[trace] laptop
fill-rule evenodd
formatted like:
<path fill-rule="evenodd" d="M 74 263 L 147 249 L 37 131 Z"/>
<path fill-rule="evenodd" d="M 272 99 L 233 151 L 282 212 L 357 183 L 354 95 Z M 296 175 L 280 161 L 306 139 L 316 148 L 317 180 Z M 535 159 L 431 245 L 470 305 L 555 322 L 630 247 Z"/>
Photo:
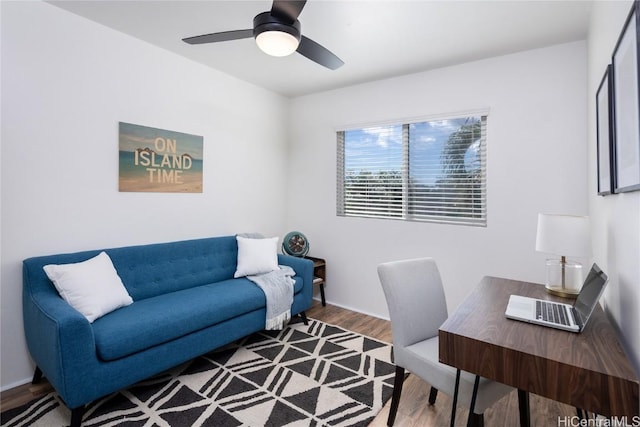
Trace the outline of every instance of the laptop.
<path fill-rule="evenodd" d="M 607 275 L 594 263 L 586 278 L 574 305 L 549 301 L 516 295 L 511 295 L 505 314 L 507 318 L 518 320 L 578 333 L 583 330 L 600 298 L 608 280 Z"/>

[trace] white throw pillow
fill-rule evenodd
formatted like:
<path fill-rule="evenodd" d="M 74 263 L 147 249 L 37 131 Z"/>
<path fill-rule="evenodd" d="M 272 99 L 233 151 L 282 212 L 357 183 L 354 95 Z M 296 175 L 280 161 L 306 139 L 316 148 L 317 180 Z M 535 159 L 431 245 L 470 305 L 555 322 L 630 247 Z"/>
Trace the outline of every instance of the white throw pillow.
<path fill-rule="evenodd" d="M 273 271 L 278 269 L 277 248 L 278 237 L 270 238 L 248 238 L 236 236 L 238 246 L 237 269 L 234 275 L 235 278 L 266 273 Z"/>
<path fill-rule="evenodd" d="M 56 288 L 63 299 L 87 318 L 91 322 L 104 315 L 118 308 L 131 304 L 133 301 L 123 284 L 110 258 L 104 251 L 95 257 L 83 262 L 57 265 L 53 264 L 44 266 L 43 269 Z"/>

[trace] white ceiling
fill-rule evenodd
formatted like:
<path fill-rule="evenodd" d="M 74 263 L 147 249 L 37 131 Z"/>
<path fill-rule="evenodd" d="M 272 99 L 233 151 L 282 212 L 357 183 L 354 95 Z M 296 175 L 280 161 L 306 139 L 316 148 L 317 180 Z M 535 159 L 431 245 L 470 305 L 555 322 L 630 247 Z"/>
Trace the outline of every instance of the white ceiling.
<path fill-rule="evenodd" d="M 49 1 L 54 5 L 246 81 L 290 97 L 506 54 L 556 44 L 586 39 L 591 1 L 563 0 L 460 1 L 456 0 L 375 0 L 309 0 L 299 18 L 303 34 L 326 47 L 342 59 L 346 64 L 333 72 L 296 53 L 284 58 L 271 57 L 259 51 L 253 39 L 247 39 L 200 45 L 188 45 L 180 40 L 185 37 L 222 31 L 251 28 L 254 15 L 271 9 L 271 0 L 143 1 L 74 1 Z"/>

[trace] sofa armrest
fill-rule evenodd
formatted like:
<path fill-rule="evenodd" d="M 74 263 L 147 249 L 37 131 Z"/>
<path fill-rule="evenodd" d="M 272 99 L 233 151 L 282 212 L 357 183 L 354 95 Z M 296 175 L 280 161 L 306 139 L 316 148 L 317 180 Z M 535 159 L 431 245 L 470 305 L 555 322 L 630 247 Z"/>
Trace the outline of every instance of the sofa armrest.
<path fill-rule="evenodd" d="M 40 274 L 36 274 L 25 264 L 23 268 L 23 315 L 25 335 L 30 353 L 36 364 L 70 407 L 74 407 L 74 398 L 72 392 L 74 379 L 80 379 L 87 376 L 85 371 L 94 367 L 96 362 L 95 343 L 92 327 L 86 318 L 61 298 L 51 283 L 36 283 L 43 280 Z"/>
<path fill-rule="evenodd" d="M 297 273 L 295 274 L 303 279 L 303 288 L 300 293 L 304 301 L 304 308 L 298 311 L 303 311 L 311 307 L 313 295 L 313 274 L 314 268 L 313 261 L 305 258 L 296 257 L 282 254 L 278 254 L 278 261 L 279 265 L 285 265 L 290 267 Z"/>

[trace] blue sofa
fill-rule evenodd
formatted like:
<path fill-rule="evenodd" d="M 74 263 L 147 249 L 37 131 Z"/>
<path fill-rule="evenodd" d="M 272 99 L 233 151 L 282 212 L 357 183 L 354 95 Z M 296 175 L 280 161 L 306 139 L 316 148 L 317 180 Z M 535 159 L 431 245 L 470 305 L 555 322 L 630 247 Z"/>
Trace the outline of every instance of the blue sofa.
<path fill-rule="evenodd" d="M 261 289 L 247 278 L 235 278 L 238 248 L 235 235 L 200 239 L 35 257 L 23 261 L 23 305 L 24 327 L 28 348 L 36 366 L 34 382 L 45 376 L 72 412 L 71 426 L 79 426 L 87 403 L 121 389 L 248 335 L 265 329 L 265 296 Z M 62 299 L 43 269 L 44 265 L 76 263 L 90 259 L 103 251 L 107 253 L 134 302 L 105 315 L 92 323 Z M 306 323 L 304 312 L 312 303 L 313 262 L 309 260 L 278 254 L 278 264 L 292 267 L 296 274 L 291 316 L 300 315 Z"/>

